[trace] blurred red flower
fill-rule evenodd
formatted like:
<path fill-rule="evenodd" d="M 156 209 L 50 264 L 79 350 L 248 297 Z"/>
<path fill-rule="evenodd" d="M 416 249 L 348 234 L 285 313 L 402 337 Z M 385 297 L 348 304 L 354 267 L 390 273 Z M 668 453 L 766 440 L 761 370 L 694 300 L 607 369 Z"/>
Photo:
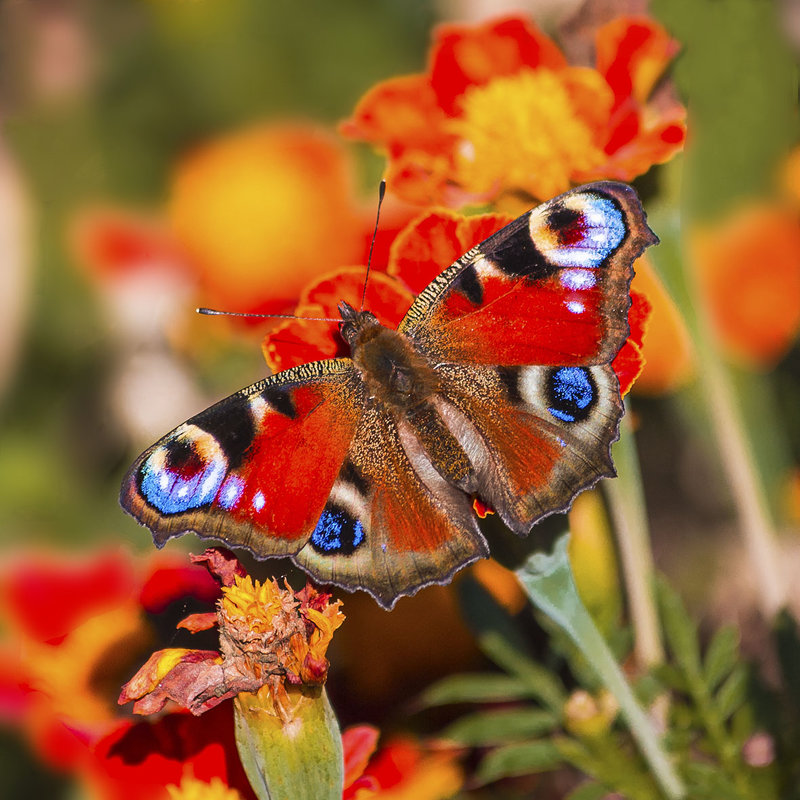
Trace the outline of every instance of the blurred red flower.
<path fill-rule="evenodd" d="M 516 197 L 545 199 L 567 190 L 572 185 L 600 178 L 629 180 L 672 157 L 684 145 L 684 109 L 676 103 L 663 104 L 652 100 L 653 90 L 679 47 L 657 23 L 645 18 L 619 18 L 597 30 L 595 68 L 571 66 L 557 46 L 525 17 L 514 16 L 478 25 L 443 25 L 436 30 L 426 73 L 392 78 L 375 85 L 358 103 L 351 118 L 340 125 L 343 134 L 372 143 L 385 151 L 389 161 L 387 180 L 400 195 L 414 202 L 459 206 L 469 202 L 503 202 Z"/>
<path fill-rule="evenodd" d="M 93 749 L 100 740 L 122 724 L 115 700 L 121 683 L 129 676 L 143 652 L 154 643 L 155 631 L 147 615 L 160 613 L 173 601 L 189 596 L 212 603 L 220 590 L 204 569 L 161 555 L 139 564 L 124 551 L 112 550 L 76 559 L 62 555 L 20 555 L 6 564 L 0 574 L 0 615 L 5 633 L 0 643 L 5 663 L 0 675 L 0 719 L 18 729 L 29 741 L 38 758 L 55 769 L 82 774 L 94 760 Z"/>

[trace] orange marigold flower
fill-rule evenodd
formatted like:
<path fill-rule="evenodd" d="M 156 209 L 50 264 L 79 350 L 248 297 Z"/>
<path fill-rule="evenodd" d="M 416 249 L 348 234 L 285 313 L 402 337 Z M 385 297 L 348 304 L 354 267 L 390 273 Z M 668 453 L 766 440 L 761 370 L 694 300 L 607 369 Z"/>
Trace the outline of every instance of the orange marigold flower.
<path fill-rule="evenodd" d="M 714 325 L 721 343 L 732 356 L 752 366 L 770 367 L 784 354 L 800 330 L 800 223 L 795 213 L 777 206 L 765 206 L 743 208 L 719 224 L 698 233 L 693 243 L 695 261 L 701 286 L 708 303 Z"/>
<path fill-rule="evenodd" d="M 673 156 L 682 147 L 685 136 L 684 109 L 676 104 L 669 107 L 651 101 L 652 90 L 677 51 L 677 45 L 658 24 L 644 18 L 620 18 L 598 29 L 596 36 L 596 67 L 570 66 L 557 46 L 530 21 L 521 17 L 511 17 L 478 25 L 444 25 L 436 30 L 427 73 L 390 79 L 373 87 L 359 102 L 351 118 L 340 126 L 343 133 L 381 147 L 389 157 L 388 180 L 397 192 L 414 202 L 459 205 L 476 200 L 498 202 L 514 197 L 546 199 L 568 189 L 571 185 L 599 178 L 629 180 Z"/>
<path fill-rule="evenodd" d="M 350 165 L 342 148 L 328 134 L 306 125 L 261 125 L 215 139 L 195 149 L 180 162 L 174 174 L 168 212 L 175 235 L 197 271 L 205 296 L 225 309 L 279 311 L 295 302 L 302 288 L 322 267 L 357 261 L 362 253 L 362 227 L 354 199 Z"/>

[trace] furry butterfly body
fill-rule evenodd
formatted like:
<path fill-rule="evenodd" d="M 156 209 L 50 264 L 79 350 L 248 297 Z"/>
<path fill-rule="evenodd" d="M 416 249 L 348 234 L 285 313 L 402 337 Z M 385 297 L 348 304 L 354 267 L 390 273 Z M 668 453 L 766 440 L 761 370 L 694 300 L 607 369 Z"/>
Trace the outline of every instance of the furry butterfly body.
<path fill-rule="evenodd" d="M 157 546 L 187 531 L 249 549 L 259 557 L 288 556 L 320 582 L 367 590 L 384 607 L 428 584 L 446 582 L 456 570 L 489 553 L 472 508 L 475 496 L 494 509 L 514 532 L 525 535 L 542 516 L 567 509 L 576 493 L 614 472 L 610 454 L 623 408 L 611 363 L 628 336 L 629 287 L 635 258 L 656 241 L 633 190 L 621 184 L 599 183 L 573 190 L 523 215 L 457 260 L 419 295 L 396 330 L 385 327 L 370 313 L 340 303 L 340 330 L 352 357 L 320 361 L 280 372 L 220 402 L 181 425 L 142 454 L 126 476 L 121 492 L 122 507 L 151 529 Z"/>

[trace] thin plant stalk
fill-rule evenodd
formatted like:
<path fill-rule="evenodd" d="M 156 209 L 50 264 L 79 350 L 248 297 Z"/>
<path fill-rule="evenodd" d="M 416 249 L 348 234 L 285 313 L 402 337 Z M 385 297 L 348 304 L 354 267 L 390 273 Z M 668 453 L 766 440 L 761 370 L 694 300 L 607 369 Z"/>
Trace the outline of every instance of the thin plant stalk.
<path fill-rule="evenodd" d="M 634 633 L 634 652 L 637 663 L 646 670 L 663 662 L 664 654 L 654 590 L 654 566 L 638 457 L 628 401 L 628 413 L 622 418 L 619 441 L 614 445 L 614 458 L 619 478 L 604 483 L 617 541 L 631 622 Z"/>

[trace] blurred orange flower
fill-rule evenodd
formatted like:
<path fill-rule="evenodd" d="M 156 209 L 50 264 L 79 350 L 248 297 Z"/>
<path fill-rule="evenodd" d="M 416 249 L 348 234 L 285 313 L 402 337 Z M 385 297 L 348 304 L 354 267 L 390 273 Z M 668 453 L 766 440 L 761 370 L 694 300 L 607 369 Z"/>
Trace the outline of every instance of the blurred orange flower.
<path fill-rule="evenodd" d="M 718 224 L 699 232 L 692 243 L 694 258 L 702 291 L 707 300 L 713 323 L 722 346 L 735 358 L 752 367 L 770 367 L 784 355 L 800 330 L 800 221 L 794 212 L 775 205 L 745 207 Z"/>
<path fill-rule="evenodd" d="M 463 785 L 463 775 L 452 751 L 426 752 L 423 747 L 409 739 L 399 738 L 389 742 L 375 754 L 379 731 L 369 726 L 356 726 L 343 732 L 346 774 L 343 800 L 444 800 L 453 796 Z"/>
<path fill-rule="evenodd" d="M 345 135 L 370 142 L 385 151 L 389 159 L 387 179 L 397 192 L 413 202 L 459 206 L 469 202 L 498 202 L 516 197 L 545 199 L 567 190 L 572 185 L 600 178 L 628 180 L 671 158 L 684 145 L 684 108 L 654 103 L 650 96 L 678 47 L 660 26 L 646 18 L 619 18 L 597 30 L 595 68 L 570 66 L 559 48 L 529 20 L 515 16 L 477 25 L 446 25 L 436 29 L 427 73 L 393 78 L 376 85 L 359 102 L 351 118 L 340 126 Z"/>
<path fill-rule="evenodd" d="M 103 280 L 156 269 L 176 272 L 194 284 L 201 304 L 233 311 L 280 313 L 296 305 L 302 289 L 310 280 L 339 265 L 365 263 L 371 243 L 375 217 L 375 201 L 360 202 L 354 188 L 354 166 L 341 142 L 317 126 L 299 123 L 263 124 L 225 135 L 198 146 L 177 163 L 172 179 L 166 220 L 118 209 L 88 210 L 75 221 L 70 242 L 79 262 Z M 382 210 L 381 228 L 374 242 L 373 269 L 385 269 L 389 244 L 399 228 L 410 219 L 412 211 L 389 190 Z"/>
<path fill-rule="evenodd" d="M 632 284 L 632 291 L 642 293 L 648 300 L 651 310 L 646 323 L 642 351 L 644 365 L 636 381 L 635 390 L 636 394 L 653 395 L 674 391 L 691 379 L 695 368 L 693 347 L 684 320 L 646 255 L 636 261 L 636 272 Z"/>

